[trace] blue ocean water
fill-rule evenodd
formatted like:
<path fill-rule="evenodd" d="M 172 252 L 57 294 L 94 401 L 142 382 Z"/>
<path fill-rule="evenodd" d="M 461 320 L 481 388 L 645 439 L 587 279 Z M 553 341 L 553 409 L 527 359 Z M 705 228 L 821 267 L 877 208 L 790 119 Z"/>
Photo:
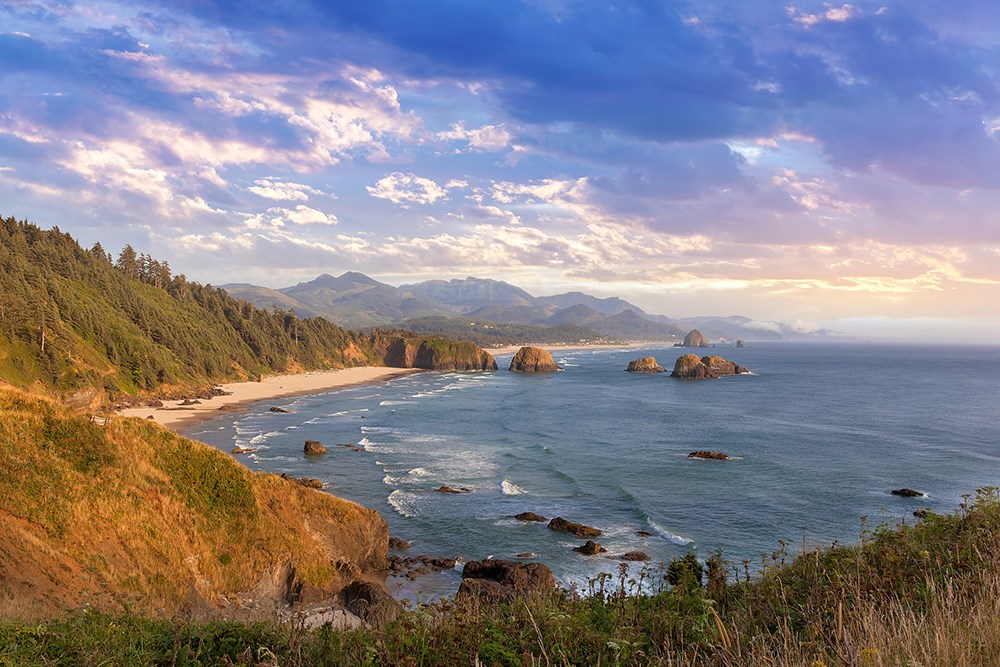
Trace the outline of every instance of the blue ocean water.
<path fill-rule="evenodd" d="M 423 373 L 380 384 L 260 403 L 192 427 L 186 434 L 227 451 L 236 445 L 260 449 L 242 460 L 253 469 L 319 478 L 332 493 L 380 511 L 395 536 L 414 542 L 409 553 L 475 559 L 532 553 L 566 583 L 582 583 L 599 573 L 616 571 L 615 555 L 639 548 L 661 563 L 694 549 L 701 558 L 717 547 L 734 563 L 747 558 L 757 563 L 783 540 L 796 546 L 858 541 L 863 515 L 870 525 L 909 519 L 917 507 L 951 512 L 974 488 L 1000 484 L 1000 347 L 782 343 L 755 343 L 741 349 L 721 345 L 712 350 L 749 368 L 754 374 L 703 381 L 678 381 L 665 374 L 639 375 L 623 372 L 629 360 L 652 354 L 668 369 L 684 350 L 661 348 L 565 351 L 554 355 L 565 371 L 553 374 L 477 373 Z M 583 540 L 510 518 L 525 510 L 600 527 L 607 555 L 586 557 L 571 550 Z M 458 587 L 459 571 L 392 583 L 409 600 L 453 593 Z M 702 449 L 726 452 L 736 460 L 724 462 L 687 459 L 687 453 Z M 330 451 L 322 457 L 303 457 L 304 439 L 321 440 Z M 928 493 L 927 498 L 903 499 L 888 492 L 905 485 Z M 452 496 L 434 491 L 441 485 L 469 487 L 473 493 Z M 333 446 L 339 443 L 358 443 L 365 451 Z M 268 412 L 272 404 L 290 409 L 290 414 Z M 497 358 L 503 370 L 510 356 Z"/>

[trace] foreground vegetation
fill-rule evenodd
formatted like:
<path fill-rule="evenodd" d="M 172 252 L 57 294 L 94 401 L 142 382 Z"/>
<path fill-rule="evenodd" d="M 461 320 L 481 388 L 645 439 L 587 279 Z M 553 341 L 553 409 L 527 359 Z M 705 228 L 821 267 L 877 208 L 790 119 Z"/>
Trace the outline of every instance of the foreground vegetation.
<path fill-rule="evenodd" d="M 325 628 L 312 632 L 289 626 L 152 620 L 128 613 L 110 615 L 83 609 L 43 623 L 0 622 L 0 664 L 306 665 L 764 665 L 945 667 L 1000 664 L 1000 499 L 995 488 L 982 490 L 951 516 L 928 515 L 916 525 L 883 526 L 864 533 L 860 544 L 806 552 L 791 560 L 783 547 L 764 558 L 759 574 L 750 575 L 751 563 L 731 564 L 714 555 L 704 569 L 692 558 L 681 559 L 664 568 L 597 578 L 586 591 L 560 591 L 497 608 L 470 601 L 453 601 L 410 611 L 383 627 L 343 632 Z"/>

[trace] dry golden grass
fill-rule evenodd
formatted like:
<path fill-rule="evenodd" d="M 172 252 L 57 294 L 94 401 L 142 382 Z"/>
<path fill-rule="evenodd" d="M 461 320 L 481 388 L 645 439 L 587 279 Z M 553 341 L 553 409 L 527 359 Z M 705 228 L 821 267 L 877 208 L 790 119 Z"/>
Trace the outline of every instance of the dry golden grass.
<path fill-rule="evenodd" d="M 0 559 L 0 610 L 43 613 L 89 604 L 108 610 L 128 606 L 157 615 L 170 615 L 183 609 L 208 611 L 205 604 L 228 606 L 233 614 L 246 613 L 247 597 L 274 598 L 284 586 L 282 567 L 292 565 L 306 597 L 328 596 L 363 571 L 383 566 L 388 535 L 386 524 L 375 512 L 269 474 L 250 472 L 226 454 L 139 419 L 111 419 L 105 427 L 43 399 L 9 388 L 0 388 Z"/>

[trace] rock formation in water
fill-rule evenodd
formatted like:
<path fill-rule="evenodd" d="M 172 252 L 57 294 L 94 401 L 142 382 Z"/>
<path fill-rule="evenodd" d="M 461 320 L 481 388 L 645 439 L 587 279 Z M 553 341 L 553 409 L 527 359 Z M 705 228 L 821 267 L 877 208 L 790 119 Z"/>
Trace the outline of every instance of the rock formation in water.
<path fill-rule="evenodd" d="M 568 521 L 561 517 L 556 517 L 549 522 L 548 528 L 555 531 L 569 533 L 581 537 L 589 538 L 599 536 L 603 534 L 600 530 L 592 527 L 577 523 Z"/>
<path fill-rule="evenodd" d="M 326 453 L 326 448 L 321 442 L 313 440 L 306 440 L 304 446 L 304 454 L 310 455 L 314 455 Z"/>
<path fill-rule="evenodd" d="M 685 337 L 682 344 L 685 347 L 697 347 L 699 348 L 708 347 L 708 342 L 706 337 L 697 329 L 692 329 Z"/>
<path fill-rule="evenodd" d="M 517 514 L 513 517 L 519 521 L 528 522 L 545 522 L 547 521 L 546 517 L 536 513 L 528 511 Z"/>
<path fill-rule="evenodd" d="M 636 562 L 647 561 L 651 560 L 650 556 L 642 551 L 636 550 L 627 552 L 618 556 L 618 560 Z"/>
<path fill-rule="evenodd" d="M 585 555 L 594 555 L 606 552 L 606 549 L 598 543 L 592 540 L 588 540 L 585 544 L 574 548 L 574 550 Z"/>
<path fill-rule="evenodd" d="M 704 450 L 698 450 L 688 454 L 688 458 L 711 460 L 719 460 L 726 461 L 731 460 L 731 457 L 727 454 L 720 452 Z"/>
<path fill-rule="evenodd" d="M 665 368 L 657 364 L 655 357 L 651 356 L 642 358 L 631 361 L 628 365 L 627 372 L 651 374 L 666 372 Z"/>
<path fill-rule="evenodd" d="M 736 348 L 742 348 L 746 345 L 743 339 L 738 339 L 736 342 Z"/>
<path fill-rule="evenodd" d="M 704 379 L 717 378 L 724 375 L 732 375 L 749 373 L 748 369 L 718 356 L 711 356 L 699 357 L 693 353 L 680 356 L 676 361 L 671 377 L 683 379 Z"/>
<path fill-rule="evenodd" d="M 469 561 L 463 568 L 463 580 L 458 592 L 459 597 L 475 597 L 487 603 L 503 603 L 510 602 L 519 597 L 542 594 L 553 590 L 555 586 L 555 579 L 550 569 L 542 563 L 522 563 L 514 561 L 489 559 L 481 561 Z"/>
<path fill-rule="evenodd" d="M 922 492 L 911 488 L 900 488 L 900 489 L 891 490 L 891 494 L 903 497 L 923 497 L 926 495 Z"/>
<path fill-rule="evenodd" d="M 540 348 L 527 346 L 521 348 L 512 359 L 508 371 L 529 373 L 534 372 L 552 372 L 562 370 L 555 362 L 551 354 L 547 351 Z"/>

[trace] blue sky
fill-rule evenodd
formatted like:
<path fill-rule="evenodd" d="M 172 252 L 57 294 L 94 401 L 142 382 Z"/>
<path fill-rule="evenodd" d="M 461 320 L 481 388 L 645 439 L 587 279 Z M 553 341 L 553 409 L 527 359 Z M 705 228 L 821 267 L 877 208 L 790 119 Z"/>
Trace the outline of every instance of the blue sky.
<path fill-rule="evenodd" d="M 3 213 L 54 226 L 117 251 L 125 242 L 169 261 L 174 270 L 213 284 L 240 281 L 282 286 L 325 273 L 359 270 L 391 283 L 473 275 L 509 280 L 539 295 L 575 289 L 627 297 L 648 310 L 676 316 L 735 313 L 868 335 L 940 338 L 953 321 L 972 339 L 996 342 L 1000 298 L 1000 5 L 984 2 L 858 2 L 854 3 L 676 2 L 322 2 L 318 0 L 141 2 L 8 0 L 0 10 L 0 194 Z"/>

